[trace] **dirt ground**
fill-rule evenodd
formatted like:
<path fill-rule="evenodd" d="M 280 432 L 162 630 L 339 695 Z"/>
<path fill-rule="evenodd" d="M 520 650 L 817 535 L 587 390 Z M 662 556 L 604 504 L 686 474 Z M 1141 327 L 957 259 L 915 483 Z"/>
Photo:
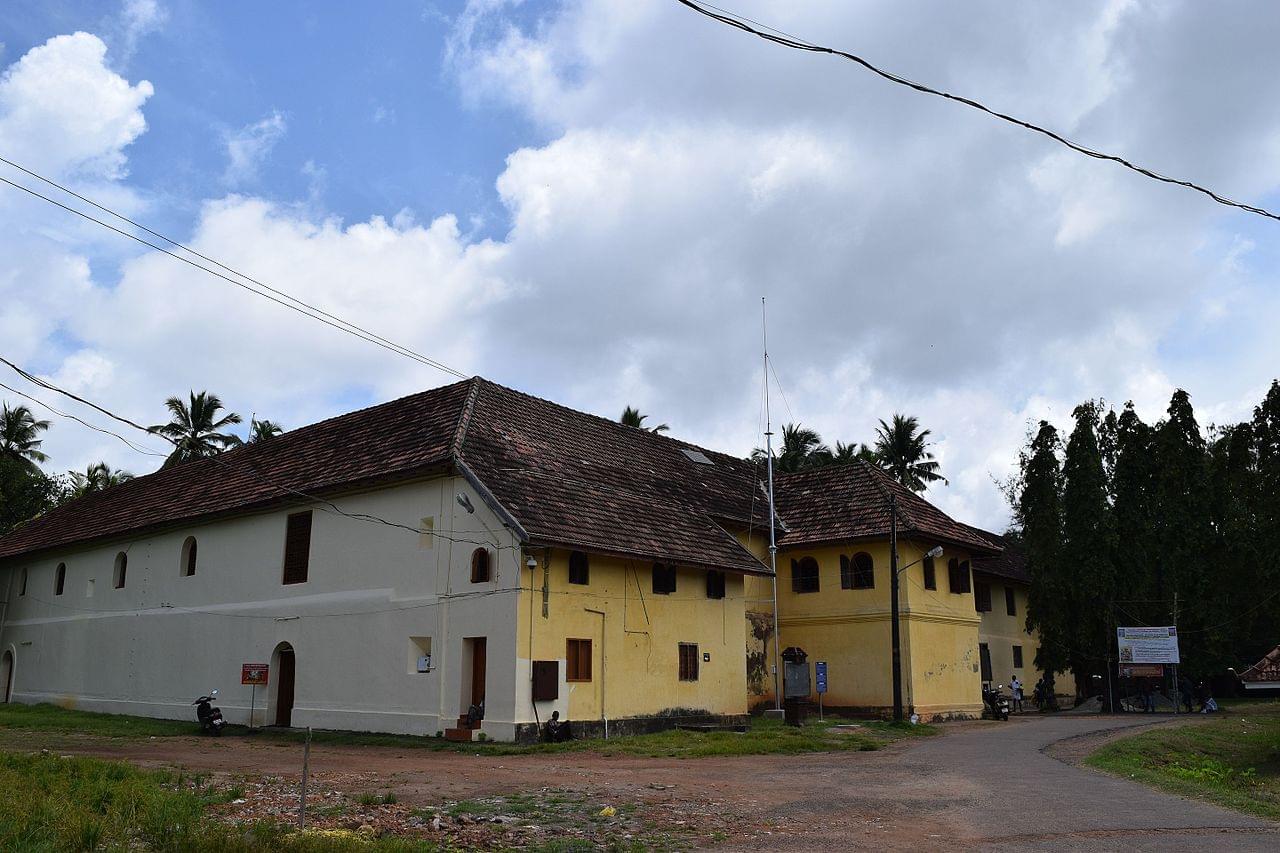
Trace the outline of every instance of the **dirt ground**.
<path fill-rule="evenodd" d="M 1156 839 L 1164 850 L 1175 837 L 1222 848 L 1223 840 L 1277 843 L 1276 827 L 1162 794 L 1073 765 L 1107 739 L 1131 733 L 1138 720 L 1023 718 L 1006 723 L 976 722 L 943 725 L 941 737 L 904 739 L 876 752 L 676 759 L 616 757 L 581 752 L 500 757 L 391 747 L 311 746 L 311 822 L 324 826 L 438 836 L 467 847 L 519 846 L 536 841 L 576 838 L 596 843 L 633 840 L 645 846 L 762 849 L 823 850 L 869 846 L 900 850 L 937 846 L 988 847 L 1014 843 L 1054 849 L 1085 849 L 1100 838 L 1122 838 L 1135 850 Z M 134 741 L 0 731 L 0 749 L 48 749 L 214 775 L 215 781 L 238 789 L 234 801 L 218 807 L 228 819 L 262 818 L 290 819 L 296 809 L 302 746 L 249 737 L 215 739 L 169 738 Z"/>

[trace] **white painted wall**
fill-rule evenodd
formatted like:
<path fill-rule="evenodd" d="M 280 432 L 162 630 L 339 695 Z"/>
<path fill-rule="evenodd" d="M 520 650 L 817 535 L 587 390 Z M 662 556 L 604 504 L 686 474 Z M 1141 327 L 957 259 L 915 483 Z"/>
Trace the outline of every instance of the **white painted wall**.
<path fill-rule="evenodd" d="M 195 720 L 191 700 L 215 687 L 221 690 L 218 703 L 231 723 L 248 722 L 251 688 L 240 686 L 240 664 L 270 662 L 278 643 L 289 642 L 296 654 L 295 726 L 432 734 L 454 724 L 470 697 L 463 695 L 463 637 L 488 637 L 485 733 L 496 739 L 514 736 L 515 620 L 520 557 L 518 541 L 461 477 L 442 477 L 334 499 L 344 512 L 370 514 L 417 530 L 423 517 L 433 517 L 436 534 L 426 548 L 417 532 L 344 517 L 317 506 L 287 508 L 96 546 L 44 554 L 33 560 L 10 560 L 0 647 L 14 654 L 13 701 L 58 702 L 89 710 Z M 310 507 L 314 511 L 307 583 L 282 585 L 282 566 L 287 515 Z M 488 544 L 494 569 L 490 583 L 470 584 L 470 563 L 475 544 L 447 540 L 447 536 Z M 410 637 L 432 638 L 433 672 L 418 675 L 409 665 Z M 193 534 L 199 543 L 196 575 L 181 576 L 182 543 Z M 129 554 L 125 588 L 112 589 L 112 565 L 119 550 Z M 275 720 L 267 698 L 274 693 L 275 671 L 269 689 L 257 691 L 258 723 Z M 56 565 L 67 563 L 64 594 L 54 596 Z M 454 498 L 465 493 L 476 511 L 469 515 Z M 18 576 L 27 569 L 27 594 L 18 596 Z"/>

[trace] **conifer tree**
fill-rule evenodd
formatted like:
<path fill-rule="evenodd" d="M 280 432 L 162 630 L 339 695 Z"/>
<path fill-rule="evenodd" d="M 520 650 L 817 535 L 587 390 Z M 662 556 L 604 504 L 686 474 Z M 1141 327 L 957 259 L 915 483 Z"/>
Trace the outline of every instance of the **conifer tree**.
<path fill-rule="evenodd" d="M 1063 574 L 1062 551 L 1063 534 L 1061 501 L 1062 475 L 1058 454 L 1061 447 L 1057 431 L 1050 423 L 1041 420 L 1038 430 L 1021 457 L 1019 480 L 1014 489 L 1015 519 L 1020 530 L 1032 581 L 1029 593 L 1026 622 L 1027 630 L 1039 632 L 1040 644 L 1035 657 L 1035 667 L 1049 674 L 1065 671 L 1069 665 L 1071 607 L 1067 599 L 1070 584 Z"/>
<path fill-rule="evenodd" d="M 1063 521 L 1063 567 L 1066 598 L 1072 611 L 1063 631 L 1070 638 L 1069 661 L 1076 678 L 1078 695 L 1084 695 L 1089 686 L 1088 679 L 1092 674 L 1103 674 L 1109 654 L 1112 631 L 1112 609 L 1116 588 L 1113 523 L 1108 498 L 1108 485 L 1097 437 L 1098 405 L 1090 400 L 1074 409 L 1075 426 L 1067 443 L 1063 466 L 1062 517 Z"/>

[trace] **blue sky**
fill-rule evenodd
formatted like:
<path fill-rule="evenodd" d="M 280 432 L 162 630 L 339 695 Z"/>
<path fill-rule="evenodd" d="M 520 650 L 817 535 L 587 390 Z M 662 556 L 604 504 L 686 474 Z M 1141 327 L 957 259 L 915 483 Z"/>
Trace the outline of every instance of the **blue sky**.
<path fill-rule="evenodd" d="M 1064 424 L 1081 399 L 1133 400 L 1147 420 L 1159 419 L 1174 387 L 1189 389 L 1203 425 L 1244 419 L 1280 370 L 1277 225 L 1073 153 L 961 107 L 908 92 L 831 58 L 785 51 L 699 18 L 672 0 L 349 4 L 184 2 L 19 3 L 0 16 L 0 152 L 196 246 L 200 251 L 460 369 L 608 417 L 636 404 L 685 439 L 740 454 L 760 444 L 759 297 L 769 297 L 772 352 L 786 398 L 776 415 L 818 429 L 827 441 L 871 442 L 877 421 L 900 411 L 920 416 L 949 479 L 928 496 L 959 519 L 1002 528 L 1009 514 L 996 483 L 1012 474 L 1026 430 L 1042 417 Z M 1280 8 L 1263 0 L 1234 5 L 1229 15 L 1192 0 L 937 4 L 914 0 L 818 0 L 803 4 L 744 0 L 735 9 L 799 36 L 855 50 L 899 73 L 978 98 L 1081 140 L 1254 204 L 1280 205 Z M 450 377 L 350 339 L 0 187 L 0 351 L 145 423 L 163 419 L 163 398 L 197 388 L 217 392 L 232 410 L 296 425 L 449 381 Z M 156 464 L 101 436 L 61 422 L 48 434 L 49 470 L 79 469 L 100 458 L 141 474 Z"/>

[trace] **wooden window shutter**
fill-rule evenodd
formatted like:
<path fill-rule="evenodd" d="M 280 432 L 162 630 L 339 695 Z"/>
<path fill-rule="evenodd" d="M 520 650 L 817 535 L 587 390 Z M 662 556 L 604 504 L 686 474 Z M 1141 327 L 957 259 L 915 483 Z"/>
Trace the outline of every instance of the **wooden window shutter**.
<path fill-rule="evenodd" d="M 283 580 L 284 584 L 306 583 L 308 577 L 309 557 L 312 523 L 312 511 L 290 514 L 287 519 Z"/>
<path fill-rule="evenodd" d="M 532 701 L 552 701 L 558 699 L 559 662 L 555 660 L 534 660 L 532 666 Z"/>

